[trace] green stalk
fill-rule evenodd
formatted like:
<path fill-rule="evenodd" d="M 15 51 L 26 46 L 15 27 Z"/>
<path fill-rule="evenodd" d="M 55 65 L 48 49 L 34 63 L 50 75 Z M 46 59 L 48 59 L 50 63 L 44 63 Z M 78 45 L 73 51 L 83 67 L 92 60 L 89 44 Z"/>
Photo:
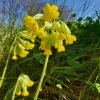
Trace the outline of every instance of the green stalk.
<path fill-rule="evenodd" d="M 10 49 L 7 60 L 6 59 L 6 63 L 2 74 L 0 81 L 0 88 L 1 88 L 4 81 L 5 75 L 8 65 L 10 57 L 11 52 L 13 47 L 13 45 L 16 39 L 16 35 L 14 41 L 12 44 L 10 48 Z"/>
<path fill-rule="evenodd" d="M 12 99 L 10 100 L 14 100 L 17 87 L 19 80 L 17 80 L 14 90 L 12 95 Z"/>
<path fill-rule="evenodd" d="M 45 59 L 45 61 L 42 73 L 38 86 L 33 100 L 37 100 L 41 86 L 45 75 L 48 62 L 49 56 L 47 55 Z"/>
<path fill-rule="evenodd" d="M 10 55 L 12 48 L 12 46 L 11 46 L 8 56 L 5 66 L 3 72 L 2 76 L 0 80 L 0 89 L 2 85 L 3 84 L 4 78 L 7 68 L 9 61 Z"/>

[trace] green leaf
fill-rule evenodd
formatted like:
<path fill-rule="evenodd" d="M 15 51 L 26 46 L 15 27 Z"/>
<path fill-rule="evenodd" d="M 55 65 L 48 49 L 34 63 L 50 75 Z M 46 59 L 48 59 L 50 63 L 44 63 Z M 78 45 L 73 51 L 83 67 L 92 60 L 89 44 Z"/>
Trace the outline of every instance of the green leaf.
<path fill-rule="evenodd" d="M 98 83 L 95 84 L 95 85 L 99 93 L 100 93 L 100 84 Z"/>

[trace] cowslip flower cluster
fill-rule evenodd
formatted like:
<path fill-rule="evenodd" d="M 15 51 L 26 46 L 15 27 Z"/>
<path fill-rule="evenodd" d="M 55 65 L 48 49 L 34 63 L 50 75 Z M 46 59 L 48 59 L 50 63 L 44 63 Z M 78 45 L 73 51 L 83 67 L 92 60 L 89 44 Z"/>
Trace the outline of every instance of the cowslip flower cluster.
<path fill-rule="evenodd" d="M 59 16 L 58 7 L 55 5 L 46 4 L 44 8 L 43 9 L 44 13 L 42 14 L 37 14 L 34 16 L 33 17 L 28 15 L 24 17 L 24 23 L 27 29 L 27 31 L 19 32 L 17 36 L 16 42 L 14 44 L 13 48 L 12 52 L 13 50 L 13 55 L 12 59 L 15 60 L 17 59 L 17 55 L 21 57 L 26 57 L 26 56 L 29 52 L 28 50 L 34 49 L 33 48 L 35 45 L 35 43 L 34 43 L 37 37 L 40 38 L 40 45 L 39 49 L 43 50 L 44 51 L 44 55 L 52 55 L 52 49 L 50 48 L 54 47 L 58 52 L 65 51 L 64 43 L 65 41 L 66 45 L 74 44 L 73 43 L 75 40 L 76 42 L 76 37 L 73 35 L 72 35 L 70 30 L 66 24 L 62 21 L 58 19 Z"/>
<path fill-rule="evenodd" d="M 34 45 L 35 47 L 34 40 L 31 36 L 30 37 L 27 31 L 22 31 L 24 32 L 19 32 L 16 37 L 15 42 L 14 40 L 12 51 L 13 55 L 12 58 L 13 60 L 17 60 L 17 59 L 18 56 L 23 57 L 27 57 L 25 56 L 29 53 L 28 49 L 29 50 L 33 49 Z M 32 41 L 29 41 L 30 40 Z"/>
<path fill-rule="evenodd" d="M 66 24 L 62 21 L 61 20 L 57 20 L 59 16 L 58 7 L 55 5 L 46 4 L 43 10 L 45 12 L 42 14 L 37 14 L 34 16 L 33 17 L 29 16 L 25 16 L 24 21 L 28 31 L 29 35 L 35 39 L 37 37 L 41 39 L 41 41 L 39 49 L 44 50 L 44 55 L 52 55 L 52 51 L 51 48 L 52 46 L 58 50 L 58 52 L 65 51 L 64 42 L 65 40 L 66 45 L 71 44 L 73 44 L 74 41 L 76 41 L 76 37 L 73 35 L 72 35 L 70 30 Z"/>
<path fill-rule="evenodd" d="M 22 95 L 23 96 L 28 96 L 29 94 L 28 90 L 27 92 L 27 87 L 31 87 L 34 83 L 34 82 L 30 80 L 30 79 L 27 75 L 21 74 L 23 75 L 20 75 L 17 81 L 16 95 L 18 96 Z"/>

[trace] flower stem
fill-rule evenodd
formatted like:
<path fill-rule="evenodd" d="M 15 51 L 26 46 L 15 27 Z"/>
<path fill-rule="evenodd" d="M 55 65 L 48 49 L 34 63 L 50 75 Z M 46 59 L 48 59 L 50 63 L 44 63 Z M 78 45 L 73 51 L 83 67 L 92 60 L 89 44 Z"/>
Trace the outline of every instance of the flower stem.
<path fill-rule="evenodd" d="M 48 62 L 49 56 L 47 55 L 45 59 L 45 61 L 42 73 L 38 86 L 33 100 L 37 100 L 40 89 L 45 75 Z"/>
<path fill-rule="evenodd" d="M 16 37 L 18 35 L 16 35 L 14 40 L 10 48 L 10 49 L 7 60 L 6 59 L 6 63 L 2 74 L 0 81 L 0 88 L 1 88 L 4 81 L 5 75 L 8 65 L 10 57 L 11 52 L 13 47 L 14 41 L 15 43 Z"/>
<path fill-rule="evenodd" d="M 2 76 L 0 80 L 0 89 L 3 83 L 4 79 L 4 78 L 7 68 L 9 61 L 11 51 L 12 47 L 11 47 L 9 52 L 7 60 L 4 68 Z"/>
<path fill-rule="evenodd" d="M 12 99 L 10 100 L 14 100 L 17 87 L 19 80 L 17 80 L 14 90 L 12 95 Z"/>

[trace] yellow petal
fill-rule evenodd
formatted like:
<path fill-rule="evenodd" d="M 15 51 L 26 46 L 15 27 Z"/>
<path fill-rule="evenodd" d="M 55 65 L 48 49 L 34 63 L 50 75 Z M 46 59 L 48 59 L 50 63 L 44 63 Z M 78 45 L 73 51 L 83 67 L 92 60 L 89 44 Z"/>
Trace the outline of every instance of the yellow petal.
<path fill-rule="evenodd" d="M 68 34 L 67 35 L 66 40 L 66 44 L 73 44 L 74 41 L 76 41 L 76 37 L 74 35 Z"/>
<path fill-rule="evenodd" d="M 27 90 L 22 92 L 22 96 L 28 96 L 29 94 L 29 92 Z"/>
<path fill-rule="evenodd" d="M 65 50 L 64 46 L 58 46 L 58 52 L 65 51 Z"/>
<path fill-rule="evenodd" d="M 53 8 L 56 12 L 58 9 L 59 8 L 55 5 L 50 6 L 52 7 L 52 10 Z"/>
<path fill-rule="evenodd" d="M 34 83 L 34 82 L 30 80 L 27 85 L 29 87 L 31 87 Z"/>
<path fill-rule="evenodd" d="M 52 51 L 49 49 L 47 49 L 44 51 L 44 55 L 52 55 Z"/>
<path fill-rule="evenodd" d="M 45 42 L 41 42 L 41 44 L 39 48 L 39 49 L 44 50 L 45 50 L 46 45 Z"/>
<path fill-rule="evenodd" d="M 70 38 L 66 38 L 66 44 L 73 44 L 73 40 Z"/>
<path fill-rule="evenodd" d="M 17 56 L 15 55 L 13 55 L 12 58 L 13 60 L 17 60 Z"/>
<path fill-rule="evenodd" d="M 21 91 L 19 91 L 15 93 L 18 97 L 19 96 L 21 95 Z"/>
<path fill-rule="evenodd" d="M 46 4 L 43 10 L 45 11 L 43 12 L 48 12 L 50 9 L 50 4 Z"/>
<path fill-rule="evenodd" d="M 24 21 L 26 22 L 27 21 L 34 21 L 36 20 L 32 17 L 28 15 L 24 17 Z"/>
<path fill-rule="evenodd" d="M 30 46 L 29 49 L 33 49 L 34 47 L 36 45 L 31 43 L 29 46 Z"/>
<path fill-rule="evenodd" d="M 59 33 L 58 39 L 61 40 L 65 40 L 66 39 L 66 35 L 62 33 L 60 35 Z"/>
<path fill-rule="evenodd" d="M 76 41 L 76 37 L 73 35 L 71 35 L 72 40 L 75 41 Z"/>
<path fill-rule="evenodd" d="M 43 28 L 40 28 L 39 33 L 38 31 L 39 37 L 40 38 L 42 38 L 46 36 L 46 34 Z"/>
<path fill-rule="evenodd" d="M 26 55 L 30 52 L 23 50 L 19 52 L 19 56 L 22 57 L 26 57 Z"/>

